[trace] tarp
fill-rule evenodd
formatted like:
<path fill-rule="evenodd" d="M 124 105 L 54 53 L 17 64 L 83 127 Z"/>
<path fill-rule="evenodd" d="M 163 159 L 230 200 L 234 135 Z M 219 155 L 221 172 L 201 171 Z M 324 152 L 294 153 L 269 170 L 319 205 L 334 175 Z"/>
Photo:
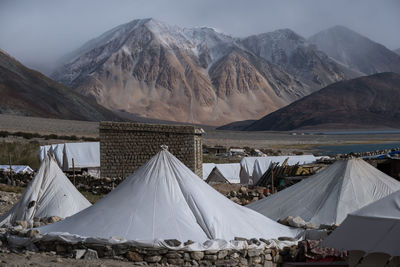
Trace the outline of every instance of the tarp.
<path fill-rule="evenodd" d="M 29 166 L 25 165 L 12 165 L 11 167 L 14 172 L 17 173 L 33 173 L 33 169 Z M 10 166 L 8 165 L 0 165 L 0 170 L 8 172 L 10 171 Z"/>
<path fill-rule="evenodd" d="M 367 253 L 379 252 L 388 254 L 392 256 L 400 256 L 400 248 L 399 244 L 400 230 L 400 190 L 394 193 L 368 205 L 348 215 L 344 221 L 331 235 L 326 238 L 321 245 L 334 248 L 341 250 L 361 250 Z"/>
<path fill-rule="evenodd" d="M 0 217 L 0 225 L 7 224 L 12 224 L 18 220 L 31 221 L 35 217 L 43 218 L 45 217 L 56 216 L 64 218 L 72 215 L 90 206 L 89 202 L 73 185 L 58 166 L 54 158 L 48 155 L 43 162 L 34 178 L 29 184 L 16 205 L 9 211 L 1 216 Z"/>
<path fill-rule="evenodd" d="M 72 168 L 72 159 L 74 159 L 74 164 L 75 168 L 96 168 L 100 167 L 100 142 L 82 142 L 80 143 L 64 143 L 63 164 L 63 170 L 66 171 Z"/>
<path fill-rule="evenodd" d="M 202 166 L 203 180 L 206 180 L 211 172 L 214 168 L 216 164 L 214 163 L 203 163 Z"/>
<path fill-rule="evenodd" d="M 295 165 L 299 163 L 300 165 L 312 163 L 318 159 L 312 155 L 287 155 L 285 156 L 278 156 L 256 157 L 245 157 L 241 160 L 240 183 L 243 184 L 254 184 L 258 181 L 268 168 L 271 163 L 279 163 L 280 166 L 288 157 L 289 159 L 287 165 L 290 166 Z"/>
<path fill-rule="evenodd" d="M 232 240 L 236 237 L 252 238 L 261 237 L 268 239 L 284 236 L 294 237 L 298 235 L 298 231 L 275 222 L 256 212 L 232 202 L 203 181 L 175 157 L 166 150 L 162 150 L 134 173 L 127 178 L 116 188 L 89 208 L 60 222 L 38 228 L 43 233 L 67 233 L 84 237 L 101 238 L 119 237 L 127 240 L 140 241 L 153 246 L 157 240 L 174 239 L 182 241 L 192 240 L 196 242 L 203 242 L 210 239 Z"/>
<path fill-rule="evenodd" d="M 400 182 L 385 174 L 361 159 L 352 159 L 348 160 L 340 160 L 316 174 L 298 183 L 268 197 L 252 203 L 246 206 L 274 220 L 283 219 L 289 216 L 298 216 L 317 225 L 324 224 L 340 224 L 348 214 L 355 211 L 400 189 Z"/>
<path fill-rule="evenodd" d="M 41 146 L 38 152 L 39 159 L 42 162 L 48 153 L 55 157 L 59 166 L 65 171 L 71 170 L 72 166 L 72 159 L 74 159 L 75 168 L 100 168 L 100 142 L 79 142 L 77 143 L 68 143 L 56 144 Z"/>

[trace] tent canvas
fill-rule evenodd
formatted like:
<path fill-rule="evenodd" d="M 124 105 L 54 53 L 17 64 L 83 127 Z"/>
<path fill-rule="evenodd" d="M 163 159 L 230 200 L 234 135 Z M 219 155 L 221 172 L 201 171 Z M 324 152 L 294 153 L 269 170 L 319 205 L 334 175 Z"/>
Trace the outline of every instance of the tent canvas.
<path fill-rule="evenodd" d="M 294 185 L 268 197 L 250 204 L 246 206 L 274 220 L 283 219 L 289 216 L 298 216 L 317 225 L 324 224 L 340 224 L 348 214 L 360 208 L 384 197 L 400 189 L 400 182 L 385 174 L 361 159 L 351 159 L 347 161 L 340 160 L 316 174 Z"/>
<path fill-rule="evenodd" d="M 55 158 L 57 162 L 61 169 L 62 167 L 63 162 L 64 144 L 55 144 L 50 146 L 49 153 Z"/>
<path fill-rule="evenodd" d="M 230 183 L 218 169 L 219 168 L 215 167 L 214 168 L 211 172 L 207 179 L 204 181 L 209 184 L 218 183 Z"/>
<path fill-rule="evenodd" d="M 175 157 L 166 150 L 162 150 L 134 173 L 127 178 L 115 189 L 92 206 L 62 221 L 38 228 L 43 233 L 67 233 L 84 237 L 101 238 L 119 237 L 127 240 L 138 241 L 153 245 L 160 239 L 176 239 L 183 241 L 192 240 L 196 242 L 203 242 L 210 239 L 217 239 L 232 240 L 237 236 L 246 238 L 261 237 L 268 239 L 283 236 L 295 237 L 300 233 L 296 230 L 279 224 L 258 213 L 234 203 L 215 190 L 196 175 Z"/>
<path fill-rule="evenodd" d="M 75 168 L 100 168 L 100 142 L 81 142 L 79 143 L 64 143 L 63 160 L 63 170 L 66 171 L 70 170 L 73 166 L 72 159 L 74 159 L 74 164 Z"/>
<path fill-rule="evenodd" d="M 70 216 L 90 206 L 89 202 L 73 185 L 58 166 L 54 158 L 50 156 L 47 156 L 42 163 L 37 173 L 33 179 L 29 184 L 20 199 L 14 207 L 6 213 L 0 216 L 0 225 L 7 224 L 12 224 L 18 220 L 31 221 L 34 217 L 45 218 L 43 217 L 57 216 L 63 218 Z"/>
<path fill-rule="evenodd" d="M 342 224 L 329 236 L 323 242 L 323 246 L 335 248 L 342 250 L 361 250 L 367 253 L 373 253 L 375 252 L 386 253 L 392 256 L 400 256 L 399 235 L 400 237 L 400 190 L 396 192 L 364 207 L 348 215 Z"/>
<path fill-rule="evenodd" d="M 38 156 L 41 163 L 46 157 L 48 152 L 51 147 L 51 145 L 47 145 L 43 146 L 40 146 L 38 153 Z"/>
<path fill-rule="evenodd" d="M 282 164 L 288 157 L 289 159 L 286 165 L 290 166 L 295 165 L 299 163 L 299 165 L 313 163 L 318 159 L 312 155 L 288 155 L 286 156 L 278 156 L 256 157 L 246 157 L 241 160 L 240 182 L 243 184 L 254 184 L 258 181 L 268 168 L 271 163 L 277 163 Z"/>
<path fill-rule="evenodd" d="M 17 173 L 32 173 L 34 172 L 32 168 L 30 166 L 24 165 L 12 165 L 11 167 L 14 172 Z M 0 170 L 8 172 L 10 171 L 10 166 L 8 165 L 0 165 Z"/>

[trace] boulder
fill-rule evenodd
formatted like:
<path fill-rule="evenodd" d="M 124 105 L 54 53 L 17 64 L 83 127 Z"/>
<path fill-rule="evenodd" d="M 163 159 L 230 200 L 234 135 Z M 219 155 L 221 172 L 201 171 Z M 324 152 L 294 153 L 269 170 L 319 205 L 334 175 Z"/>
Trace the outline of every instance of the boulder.
<path fill-rule="evenodd" d="M 99 259 L 98 258 L 98 256 L 97 251 L 90 249 L 88 249 L 85 254 L 84 257 L 84 259 L 89 260 Z"/>

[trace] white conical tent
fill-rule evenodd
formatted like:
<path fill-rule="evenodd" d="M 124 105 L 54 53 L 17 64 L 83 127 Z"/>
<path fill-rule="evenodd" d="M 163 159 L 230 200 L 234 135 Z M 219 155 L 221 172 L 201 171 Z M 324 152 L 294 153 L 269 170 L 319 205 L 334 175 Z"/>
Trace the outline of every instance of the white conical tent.
<path fill-rule="evenodd" d="M 7 224 L 12 224 L 19 220 L 29 221 L 36 217 L 43 218 L 53 216 L 57 216 L 63 218 L 70 216 L 90 206 L 90 202 L 78 191 L 61 170 L 55 160 L 52 156 L 46 156 L 33 180 L 29 184 L 20 199 L 12 209 L 0 217 L 0 225 Z"/>
<path fill-rule="evenodd" d="M 219 193 L 203 181 L 165 149 L 156 155 L 134 173 L 127 178 L 115 189 L 88 209 L 57 223 L 39 228 L 42 233 L 51 233 L 62 232 L 86 237 L 101 238 L 119 237 L 128 240 L 154 244 L 155 240 L 176 239 L 183 241 L 192 240 L 198 242 L 203 242 L 209 239 L 217 239 L 232 240 L 236 237 L 254 238 L 252 237 L 275 238 L 282 236 L 296 236 L 299 232 L 277 223 L 256 212 L 236 204 Z"/>
<path fill-rule="evenodd" d="M 399 244 L 400 230 L 400 191 L 397 192 L 370 204 L 353 213 L 349 214 L 340 226 L 329 236 L 323 242 L 324 246 L 336 248 L 340 250 L 361 250 L 367 253 L 371 253 L 375 252 L 386 253 L 392 256 L 400 256 L 400 248 Z"/>
<path fill-rule="evenodd" d="M 347 161 L 339 160 L 319 173 L 312 176 L 294 185 L 268 197 L 250 204 L 246 206 L 274 220 L 283 219 L 289 216 L 299 216 L 306 221 L 310 221 L 317 225 L 324 224 L 340 224 L 348 214 L 354 211 L 386 196 L 400 189 L 400 183 L 391 177 L 383 173 L 366 162 L 360 159 L 352 159 Z"/>

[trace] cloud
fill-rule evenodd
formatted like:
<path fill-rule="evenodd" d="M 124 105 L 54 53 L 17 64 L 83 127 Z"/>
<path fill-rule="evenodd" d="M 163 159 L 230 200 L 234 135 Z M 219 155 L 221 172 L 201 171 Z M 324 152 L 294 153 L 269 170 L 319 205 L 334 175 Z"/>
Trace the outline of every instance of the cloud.
<path fill-rule="evenodd" d="M 255 0 L 136 0 L 70 0 L 66 1 L 56 0 L 41 0 L 29 1 L 1 0 L 0 5 L 0 48 L 6 51 L 27 65 L 47 73 L 51 71 L 55 61 L 63 55 L 75 49 L 90 39 L 95 37 L 111 28 L 134 19 L 152 17 L 168 23 L 185 27 L 202 26 L 209 26 L 231 35 L 240 37 L 258 33 L 271 31 L 282 28 L 290 28 L 303 36 L 307 37 L 319 31 L 335 25 L 344 25 L 392 49 L 400 48 L 400 36 L 398 32 L 400 28 L 400 0 L 337 0 L 333 1 L 323 0 L 281 0 L 277 1 Z"/>

